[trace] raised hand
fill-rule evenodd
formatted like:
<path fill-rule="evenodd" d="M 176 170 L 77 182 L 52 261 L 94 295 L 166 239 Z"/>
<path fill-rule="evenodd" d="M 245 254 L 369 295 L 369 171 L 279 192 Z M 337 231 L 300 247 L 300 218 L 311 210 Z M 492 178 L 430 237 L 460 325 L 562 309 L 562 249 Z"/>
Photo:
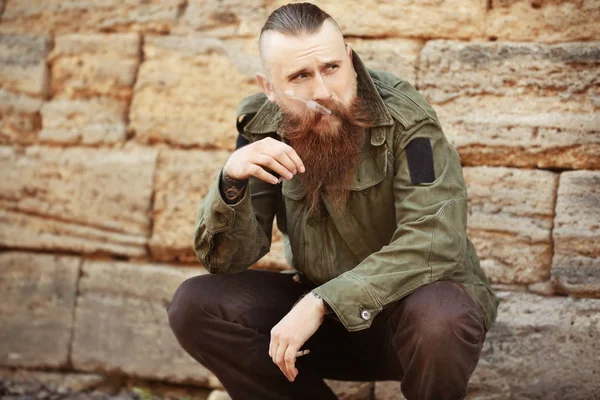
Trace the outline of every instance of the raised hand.
<path fill-rule="evenodd" d="M 237 150 L 231 155 L 226 164 L 224 170 L 228 177 L 235 180 L 246 180 L 253 176 L 266 182 L 274 184 L 278 184 L 278 179 L 266 170 L 266 168 L 280 175 L 282 178 L 290 180 L 298 172 L 302 173 L 305 172 L 305 168 L 300 158 L 292 147 L 284 143 L 269 137 L 245 146 Z"/>

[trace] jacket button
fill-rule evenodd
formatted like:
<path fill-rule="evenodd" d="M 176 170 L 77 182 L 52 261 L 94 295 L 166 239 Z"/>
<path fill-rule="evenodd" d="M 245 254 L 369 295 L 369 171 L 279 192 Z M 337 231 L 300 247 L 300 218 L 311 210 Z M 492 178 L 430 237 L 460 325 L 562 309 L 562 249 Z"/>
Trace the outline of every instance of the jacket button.
<path fill-rule="evenodd" d="M 361 318 L 366 321 L 367 320 L 369 320 L 371 316 L 370 312 L 366 310 L 363 310 L 361 313 Z"/>

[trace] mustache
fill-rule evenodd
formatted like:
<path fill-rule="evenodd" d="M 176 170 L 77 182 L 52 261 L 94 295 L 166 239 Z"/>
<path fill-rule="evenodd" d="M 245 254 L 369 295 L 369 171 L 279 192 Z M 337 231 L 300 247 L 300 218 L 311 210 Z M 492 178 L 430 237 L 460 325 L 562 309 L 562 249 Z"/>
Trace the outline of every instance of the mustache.
<path fill-rule="evenodd" d="M 348 106 L 337 100 L 333 99 L 324 99 L 315 102 L 331 111 L 331 114 L 326 115 L 316 110 L 306 107 L 301 114 L 286 113 L 283 109 L 284 118 L 287 122 L 287 126 L 293 125 L 307 127 L 315 126 L 324 118 L 329 118 L 334 117 L 341 121 L 347 125 L 353 125 L 362 128 L 370 128 L 373 124 L 372 115 L 368 112 L 368 108 L 362 99 L 355 97 Z"/>

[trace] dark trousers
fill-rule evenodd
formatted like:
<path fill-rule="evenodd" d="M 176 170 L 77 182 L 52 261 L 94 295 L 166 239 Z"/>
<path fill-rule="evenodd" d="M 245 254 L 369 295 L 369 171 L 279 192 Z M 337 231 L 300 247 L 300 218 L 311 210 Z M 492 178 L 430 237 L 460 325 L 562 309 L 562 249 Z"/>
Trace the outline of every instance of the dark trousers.
<path fill-rule="evenodd" d="M 283 318 L 301 296 L 312 289 L 312 285 L 294 280 L 292 274 L 249 270 L 234 275 L 202 275 L 188 279 L 178 288 L 168 309 L 169 323 L 180 345 L 194 358 L 214 373 L 234 400 L 337 399 L 322 378 L 355 381 L 369 381 L 392 380 L 401 381 L 401 391 L 408 400 L 425 399 L 463 399 L 466 395 L 468 381 L 477 364 L 486 333 L 481 308 L 461 284 L 451 281 L 440 281 L 422 287 L 406 297 L 385 307 L 374 319 L 371 328 L 349 333 L 342 324 L 333 317 L 326 317 L 322 325 L 301 349 L 310 349 L 310 354 L 297 358 L 298 377 L 290 383 L 268 355 L 271 328 Z"/>

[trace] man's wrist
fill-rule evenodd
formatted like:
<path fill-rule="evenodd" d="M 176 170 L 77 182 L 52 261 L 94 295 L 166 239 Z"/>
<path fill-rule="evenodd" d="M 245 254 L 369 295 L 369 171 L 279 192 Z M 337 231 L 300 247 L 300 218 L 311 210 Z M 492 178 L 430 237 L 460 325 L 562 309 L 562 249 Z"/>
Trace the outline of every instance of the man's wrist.
<path fill-rule="evenodd" d="M 248 180 L 240 180 L 232 178 L 228 175 L 225 167 L 223 167 L 221 174 L 221 179 L 219 183 L 219 187 L 221 195 L 225 202 L 230 205 L 236 203 L 243 197 Z"/>
<path fill-rule="evenodd" d="M 321 296 L 317 293 L 313 291 L 311 291 L 312 296 L 319 300 L 322 307 L 323 315 L 331 315 L 333 312 L 328 303 L 323 300 Z"/>

